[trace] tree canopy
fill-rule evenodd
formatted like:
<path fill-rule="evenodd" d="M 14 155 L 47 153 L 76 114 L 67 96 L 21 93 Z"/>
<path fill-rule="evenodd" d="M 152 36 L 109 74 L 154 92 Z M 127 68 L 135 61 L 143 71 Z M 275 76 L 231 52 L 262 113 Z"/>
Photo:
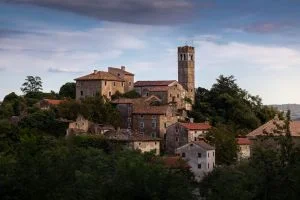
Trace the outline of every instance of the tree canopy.
<path fill-rule="evenodd" d="M 43 90 L 42 87 L 42 81 L 40 77 L 38 76 L 27 76 L 24 83 L 23 84 L 21 88 L 21 91 L 25 94 L 29 93 L 30 92 L 41 92 Z"/>
<path fill-rule="evenodd" d="M 62 97 L 64 97 L 74 99 L 76 98 L 76 83 L 72 82 L 68 82 L 63 85 L 61 87 L 59 91 L 59 95 Z"/>

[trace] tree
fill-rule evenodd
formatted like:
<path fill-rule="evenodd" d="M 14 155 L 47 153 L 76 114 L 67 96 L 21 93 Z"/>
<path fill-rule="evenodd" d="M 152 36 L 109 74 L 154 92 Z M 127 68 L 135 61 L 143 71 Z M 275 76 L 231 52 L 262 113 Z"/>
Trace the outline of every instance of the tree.
<path fill-rule="evenodd" d="M 211 144 L 216 147 L 216 163 L 220 165 L 229 165 L 235 163 L 235 162 L 237 158 L 237 154 L 238 148 L 235 136 L 235 134 L 231 128 L 227 126 L 223 125 L 219 125 L 216 127 L 211 129 L 207 135 L 206 138 L 209 142 Z"/>
<path fill-rule="evenodd" d="M 27 76 L 27 78 L 26 78 L 24 83 L 22 84 L 21 91 L 26 94 L 30 93 L 31 92 L 35 93 L 37 92 L 41 92 L 42 90 L 42 82 L 40 77 L 38 76 Z"/>
<path fill-rule="evenodd" d="M 59 94 L 61 97 L 65 97 L 75 99 L 76 97 L 76 83 L 72 82 L 68 82 L 61 86 L 60 91 L 59 89 Z"/>

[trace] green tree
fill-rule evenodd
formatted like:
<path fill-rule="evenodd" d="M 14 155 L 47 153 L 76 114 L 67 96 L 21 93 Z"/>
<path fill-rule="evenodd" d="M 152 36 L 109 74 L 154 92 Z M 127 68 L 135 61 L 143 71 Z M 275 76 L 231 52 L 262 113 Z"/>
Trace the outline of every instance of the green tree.
<path fill-rule="evenodd" d="M 21 91 L 26 94 L 27 94 L 31 92 L 35 93 L 43 91 L 42 90 L 42 81 L 40 77 L 38 76 L 27 76 L 24 83 L 22 84 Z"/>
<path fill-rule="evenodd" d="M 227 126 L 223 125 L 220 125 L 216 127 L 211 129 L 207 135 L 206 138 L 210 144 L 212 144 L 216 149 L 216 163 L 220 165 L 229 165 L 235 163 L 237 159 L 237 155 L 238 147 L 236 141 L 235 134 L 231 128 Z"/>
<path fill-rule="evenodd" d="M 61 86 L 60 91 L 59 89 L 59 94 L 61 97 L 65 97 L 75 99 L 76 97 L 76 83 L 72 82 L 68 82 Z"/>

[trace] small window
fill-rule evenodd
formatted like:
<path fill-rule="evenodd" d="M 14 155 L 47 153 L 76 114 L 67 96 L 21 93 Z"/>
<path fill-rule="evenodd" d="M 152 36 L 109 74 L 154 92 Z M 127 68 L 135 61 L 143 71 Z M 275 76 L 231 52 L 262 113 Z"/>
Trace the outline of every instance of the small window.
<path fill-rule="evenodd" d="M 156 122 L 152 122 L 152 128 L 155 129 L 156 127 Z"/>
<path fill-rule="evenodd" d="M 131 82 L 129 82 L 129 86 L 131 86 Z"/>
<path fill-rule="evenodd" d="M 141 145 L 141 143 L 138 144 Z"/>
<path fill-rule="evenodd" d="M 118 76 L 120 76 L 120 73 L 118 73 Z"/>
<path fill-rule="evenodd" d="M 198 164 L 198 169 L 201 169 L 201 164 Z"/>
<path fill-rule="evenodd" d="M 193 55 L 191 55 L 191 60 L 193 60 Z"/>
<path fill-rule="evenodd" d="M 179 138 L 177 137 L 175 139 L 177 143 L 179 140 Z"/>
<path fill-rule="evenodd" d="M 113 86 L 117 85 L 115 84 L 117 83 L 113 82 Z"/>
<path fill-rule="evenodd" d="M 198 158 L 201 158 L 202 155 L 200 154 L 202 153 L 198 153 Z"/>
<path fill-rule="evenodd" d="M 209 158 L 209 151 L 207 155 L 208 155 Z"/>
<path fill-rule="evenodd" d="M 214 156 L 214 151 L 213 153 L 213 158 Z"/>
<path fill-rule="evenodd" d="M 156 119 L 156 115 L 152 115 L 152 119 Z"/>
<path fill-rule="evenodd" d="M 179 130 L 180 129 L 176 128 L 176 132 L 179 132 Z"/>
<path fill-rule="evenodd" d="M 143 129 L 144 127 L 144 122 L 140 122 L 140 128 Z"/>
<path fill-rule="evenodd" d="M 177 98 L 179 98 L 179 94 L 177 94 Z"/>
<path fill-rule="evenodd" d="M 167 127 L 167 123 L 164 123 L 164 127 L 166 128 Z"/>
<path fill-rule="evenodd" d="M 140 118 L 143 118 L 145 116 L 141 115 L 140 114 Z"/>
<path fill-rule="evenodd" d="M 209 162 L 208 164 L 208 170 L 209 168 Z"/>
<path fill-rule="evenodd" d="M 124 82 L 122 82 L 122 87 L 124 87 Z"/>
<path fill-rule="evenodd" d="M 183 54 L 184 58 L 185 61 L 186 59 L 186 54 Z"/>
<path fill-rule="evenodd" d="M 149 96 L 149 92 L 148 93 L 147 91 L 146 96 Z"/>
<path fill-rule="evenodd" d="M 193 145 L 191 142 L 190 146 L 192 147 Z"/>
<path fill-rule="evenodd" d="M 156 138 L 156 132 L 154 132 L 150 135 L 154 138 Z M 155 143 L 156 145 L 156 142 Z"/>
<path fill-rule="evenodd" d="M 81 96 L 83 96 L 83 91 L 80 91 Z"/>
<path fill-rule="evenodd" d="M 109 97 L 111 97 L 111 92 L 109 92 Z"/>
<path fill-rule="evenodd" d="M 182 156 L 184 158 L 186 156 L 184 152 L 183 151 Z"/>
<path fill-rule="evenodd" d="M 107 85 L 107 81 L 105 81 L 105 87 Z"/>
<path fill-rule="evenodd" d="M 194 141 L 197 141 L 197 137 L 194 137 Z"/>
<path fill-rule="evenodd" d="M 213 161 L 213 167 L 215 167 L 215 163 Z"/>

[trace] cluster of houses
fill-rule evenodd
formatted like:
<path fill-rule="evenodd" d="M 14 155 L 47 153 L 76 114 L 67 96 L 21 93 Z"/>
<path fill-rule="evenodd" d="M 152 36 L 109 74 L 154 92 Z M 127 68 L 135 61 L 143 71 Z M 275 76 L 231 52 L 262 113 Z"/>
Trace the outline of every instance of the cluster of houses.
<path fill-rule="evenodd" d="M 76 99 L 79 100 L 92 96 L 100 95 L 104 96 L 112 102 L 120 112 L 122 119 L 122 123 L 118 129 L 108 125 L 104 125 L 96 124 L 87 120 L 80 116 L 75 122 L 71 122 L 67 131 L 67 136 L 84 134 L 101 135 L 108 139 L 121 142 L 131 149 L 137 149 L 143 152 L 154 151 L 156 155 L 160 155 L 162 151 L 167 156 L 166 160 L 182 159 L 186 161 L 191 170 L 199 180 L 205 174 L 213 170 L 216 159 L 215 148 L 205 141 L 205 136 L 212 127 L 208 122 L 199 123 L 195 123 L 187 117 L 187 111 L 191 110 L 194 102 L 195 88 L 195 77 L 194 73 L 195 69 L 195 56 L 194 47 L 186 46 L 178 47 L 178 80 L 138 81 L 134 82 L 134 74 L 125 70 L 125 65 L 118 68 L 109 67 L 107 72 L 94 70 L 92 73 L 75 79 L 76 83 Z M 247 135 L 247 137 L 237 138 L 237 143 L 239 147 L 238 160 L 250 158 L 251 143 L 259 136 L 263 135 L 266 129 L 270 130 L 275 127 L 274 121 L 270 121 Z M 117 93 L 125 93 L 133 90 L 140 94 L 141 98 L 122 98 L 112 99 L 112 96 Z M 300 122 L 291 122 L 291 132 L 293 137 L 300 138 Z M 41 109 L 48 109 L 51 105 L 55 106 L 63 101 L 45 99 L 41 104 Z"/>

